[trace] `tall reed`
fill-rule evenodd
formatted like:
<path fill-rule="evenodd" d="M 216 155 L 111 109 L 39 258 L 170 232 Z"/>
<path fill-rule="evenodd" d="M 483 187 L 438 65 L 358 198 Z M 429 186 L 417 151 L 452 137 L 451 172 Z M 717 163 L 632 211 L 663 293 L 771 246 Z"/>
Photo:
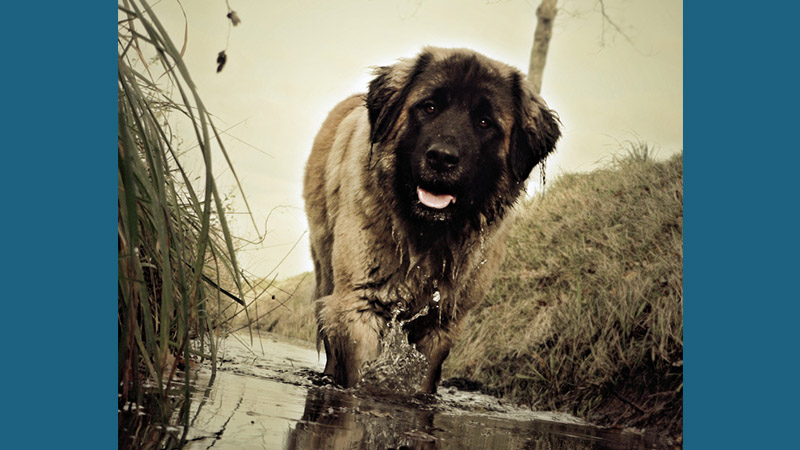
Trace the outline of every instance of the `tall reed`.
<path fill-rule="evenodd" d="M 190 390 L 182 374 L 191 361 L 210 359 L 215 368 L 216 356 L 215 329 L 224 323 L 219 313 L 236 302 L 244 305 L 241 279 L 235 255 L 234 241 L 224 214 L 224 206 L 212 174 L 212 153 L 220 151 L 229 167 L 231 161 L 182 59 L 183 52 L 177 48 L 147 2 L 143 0 L 120 0 L 118 19 L 118 315 L 119 443 L 120 448 L 180 447 L 184 443 L 189 419 Z M 182 152 L 176 147 L 171 121 L 176 117 L 189 122 L 193 135 L 191 151 Z M 201 157 L 204 170 L 199 186 L 194 186 L 182 162 L 189 157 Z M 143 409 L 147 412 L 146 420 L 130 412 Z M 233 309 L 243 310 L 237 303 Z"/>

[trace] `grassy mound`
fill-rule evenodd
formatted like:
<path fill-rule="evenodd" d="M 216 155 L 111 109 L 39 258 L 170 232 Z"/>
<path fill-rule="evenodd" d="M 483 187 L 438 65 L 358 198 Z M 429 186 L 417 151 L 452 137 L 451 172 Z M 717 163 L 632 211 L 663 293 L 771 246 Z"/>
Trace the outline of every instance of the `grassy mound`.
<path fill-rule="evenodd" d="M 523 205 L 508 244 L 505 264 L 487 299 L 472 314 L 457 345 L 446 363 L 444 375 L 464 377 L 479 381 L 495 392 L 538 409 L 567 411 L 597 423 L 661 429 L 677 435 L 682 429 L 682 214 L 682 153 L 662 163 L 651 160 L 645 148 L 632 150 L 629 155 L 596 172 L 561 176 L 543 196 L 536 196 Z"/>
<path fill-rule="evenodd" d="M 312 342 L 316 342 L 316 326 L 312 301 L 314 290 L 314 276 L 312 272 L 306 272 L 281 281 L 273 282 L 262 281 L 263 288 L 256 287 L 256 291 L 264 290 L 270 295 L 262 295 L 250 306 L 252 325 L 253 329 L 273 332 L 281 335 Z M 237 328 L 246 326 L 248 319 L 240 315 L 233 325 Z"/>

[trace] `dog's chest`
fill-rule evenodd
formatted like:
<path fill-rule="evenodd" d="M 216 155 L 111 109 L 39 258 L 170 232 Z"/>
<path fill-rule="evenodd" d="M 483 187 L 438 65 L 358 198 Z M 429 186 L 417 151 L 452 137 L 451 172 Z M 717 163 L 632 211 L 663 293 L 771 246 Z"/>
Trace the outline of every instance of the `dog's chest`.
<path fill-rule="evenodd" d="M 374 299 L 374 304 L 379 311 L 390 316 L 399 310 L 401 319 L 410 317 L 427 308 L 448 310 L 455 297 L 460 285 L 459 269 L 450 256 L 431 253 L 410 253 L 398 254 L 389 262 L 371 271 L 370 284 L 374 288 L 370 294 Z"/>

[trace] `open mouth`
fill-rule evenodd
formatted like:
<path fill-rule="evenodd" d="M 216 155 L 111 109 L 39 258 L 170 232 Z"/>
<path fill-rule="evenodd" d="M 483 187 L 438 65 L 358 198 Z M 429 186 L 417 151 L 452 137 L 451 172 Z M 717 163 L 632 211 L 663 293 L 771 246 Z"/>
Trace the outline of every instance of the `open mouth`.
<path fill-rule="evenodd" d="M 420 187 L 417 187 L 417 195 L 420 202 L 424 205 L 430 208 L 439 210 L 443 209 L 456 202 L 456 197 L 449 194 L 436 194 L 428 191 Z"/>

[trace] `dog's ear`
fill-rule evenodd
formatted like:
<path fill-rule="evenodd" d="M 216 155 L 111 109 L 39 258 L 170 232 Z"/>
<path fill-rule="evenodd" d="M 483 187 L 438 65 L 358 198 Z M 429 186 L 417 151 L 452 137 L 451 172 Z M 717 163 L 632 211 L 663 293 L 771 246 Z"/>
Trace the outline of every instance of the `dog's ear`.
<path fill-rule="evenodd" d="M 544 101 L 536 94 L 532 90 L 525 79 L 518 73 L 512 78 L 512 89 L 515 100 L 516 118 L 510 142 L 509 165 L 515 181 L 522 182 L 528 177 L 533 168 L 553 151 L 556 143 L 561 136 L 560 121 L 556 113 L 548 108 Z"/>
<path fill-rule="evenodd" d="M 415 79 L 432 60 L 432 55 L 426 51 L 413 60 L 402 60 L 391 66 L 384 66 L 376 68 L 373 72 L 375 78 L 370 82 L 366 98 L 366 103 L 371 129 L 370 139 L 372 143 L 379 143 L 385 140 L 402 111 L 406 98 Z"/>
<path fill-rule="evenodd" d="M 395 66 L 384 66 L 376 68 L 373 72 L 375 78 L 371 80 L 366 98 L 366 103 L 371 129 L 370 138 L 372 143 L 377 143 L 382 142 L 385 138 L 391 125 L 399 112 L 402 102 L 399 96 L 401 88 L 398 84 L 393 75 Z"/>

